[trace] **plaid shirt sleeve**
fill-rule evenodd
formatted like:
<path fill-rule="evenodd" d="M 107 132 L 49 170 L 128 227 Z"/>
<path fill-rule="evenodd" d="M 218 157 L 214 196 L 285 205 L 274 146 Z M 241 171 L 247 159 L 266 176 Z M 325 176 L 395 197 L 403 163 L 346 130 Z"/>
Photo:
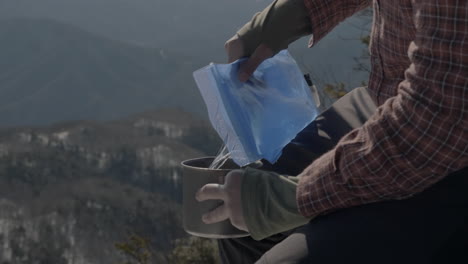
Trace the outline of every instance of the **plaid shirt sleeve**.
<path fill-rule="evenodd" d="M 304 0 L 304 3 L 308 11 L 308 16 L 309 14 L 313 34 L 310 39 L 309 46 L 310 47 L 321 39 L 342 21 L 363 9 L 370 6 L 372 0 Z"/>
<path fill-rule="evenodd" d="M 302 173 L 297 192 L 297 204 L 302 215 L 312 217 L 339 209 L 374 202 L 393 199 L 403 199 L 423 191 L 450 173 L 468 166 L 468 1 L 444 0 L 412 0 L 415 29 L 415 36 L 408 50 L 410 65 L 405 72 L 405 78 L 398 86 L 397 95 L 385 101 L 362 127 L 354 130 L 342 138 L 335 148 L 315 161 Z M 329 4 L 333 2 L 358 2 L 356 1 L 322 1 Z M 327 15 L 322 15 L 319 21 L 327 19 Z"/>

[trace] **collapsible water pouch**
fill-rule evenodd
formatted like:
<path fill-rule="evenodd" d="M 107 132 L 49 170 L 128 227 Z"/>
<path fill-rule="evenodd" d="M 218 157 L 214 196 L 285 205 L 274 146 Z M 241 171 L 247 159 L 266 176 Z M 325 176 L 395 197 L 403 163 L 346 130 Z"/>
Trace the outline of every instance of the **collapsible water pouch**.
<path fill-rule="evenodd" d="M 194 72 L 194 78 L 206 104 L 210 120 L 212 125 L 224 142 L 230 153 L 231 158 L 241 167 L 261 159 L 265 159 L 274 164 L 280 156 L 283 148 L 303 129 L 317 117 L 318 111 L 311 92 L 300 70 L 295 61 L 285 49 L 273 57 L 264 61 L 257 69 L 249 80 L 243 83 L 238 80 L 239 65 L 246 59 L 241 59 L 229 64 L 211 64 Z"/>

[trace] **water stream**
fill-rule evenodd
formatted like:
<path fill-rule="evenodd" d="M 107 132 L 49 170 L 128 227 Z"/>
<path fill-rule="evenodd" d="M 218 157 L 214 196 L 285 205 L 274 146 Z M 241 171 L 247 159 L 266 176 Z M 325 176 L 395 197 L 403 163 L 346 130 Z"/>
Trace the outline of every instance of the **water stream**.
<path fill-rule="evenodd" d="M 210 164 L 209 169 L 220 169 L 230 157 L 230 154 L 226 146 L 224 145 L 223 145 L 218 152 L 218 153 L 212 163 Z"/>

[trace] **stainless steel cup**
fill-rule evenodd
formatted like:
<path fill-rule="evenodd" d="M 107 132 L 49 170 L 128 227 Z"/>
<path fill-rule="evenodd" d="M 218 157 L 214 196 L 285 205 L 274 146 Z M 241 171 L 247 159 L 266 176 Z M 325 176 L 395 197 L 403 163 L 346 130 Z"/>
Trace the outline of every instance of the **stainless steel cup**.
<path fill-rule="evenodd" d="M 192 235 L 207 238 L 232 238 L 248 236 L 249 234 L 234 227 L 229 220 L 213 224 L 206 224 L 202 222 L 202 215 L 214 209 L 223 203 L 221 201 L 213 200 L 198 202 L 195 198 L 196 193 L 203 185 L 210 183 L 220 183 L 219 179 L 230 171 L 239 168 L 232 160 L 228 160 L 220 169 L 208 169 L 214 158 L 215 157 L 204 157 L 182 161 L 183 173 L 183 226 L 186 232 Z M 258 163 L 253 167 L 259 167 Z"/>

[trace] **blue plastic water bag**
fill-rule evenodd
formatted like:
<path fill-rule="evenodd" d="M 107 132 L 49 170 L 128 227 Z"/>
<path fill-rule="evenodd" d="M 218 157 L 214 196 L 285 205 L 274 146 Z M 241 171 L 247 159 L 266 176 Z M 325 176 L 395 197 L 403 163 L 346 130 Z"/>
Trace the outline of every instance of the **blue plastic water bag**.
<path fill-rule="evenodd" d="M 274 164 L 280 156 L 283 148 L 303 129 L 317 117 L 318 111 L 311 92 L 300 70 L 295 61 L 285 49 L 275 56 L 263 62 L 248 81 L 243 83 L 238 80 L 238 72 L 240 63 L 245 59 L 238 60 L 230 64 L 211 64 L 194 72 L 194 78 L 205 102 L 208 110 L 210 120 L 212 125 L 224 142 L 230 153 L 231 158 L 241 167 L 263 158 Z"/>

